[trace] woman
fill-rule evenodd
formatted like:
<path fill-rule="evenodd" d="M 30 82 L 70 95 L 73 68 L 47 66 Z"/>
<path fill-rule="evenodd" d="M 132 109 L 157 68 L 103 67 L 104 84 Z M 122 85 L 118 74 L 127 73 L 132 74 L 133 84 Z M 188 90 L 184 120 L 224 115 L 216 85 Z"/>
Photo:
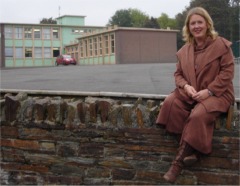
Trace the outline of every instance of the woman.
<path fill-rule="evenodd" d="M 181 134 L 180 146 L 176 157 L 167 173 L 164 175 L 164 179 L 170 182 L 174 182 L 179 174 L 180 174 L 184 164 L 190 164 L 198 159 L 194 152 L 208 154 L 212 151 L 212 139 L 214 127 L 214 120 L 223 112 L 227 112 L 228 108 L 234 101 L 234 93 L 232 80 L 234 75 L 234 67 L 232 51 L 230 47 L 231 43 L 217 34 L 214 29 L 212 20 L 207 11 L 199 6 L 189 11 L 183 29 L 183 37 L 186 43 L 177 53 L 178 62 L 176 66 L 176 70 L 174 74 L 175 80 L 176 88 L 165 100 L 157 119 L 156 123 L 165 126 L 167 131 L 176 134 Z"/>

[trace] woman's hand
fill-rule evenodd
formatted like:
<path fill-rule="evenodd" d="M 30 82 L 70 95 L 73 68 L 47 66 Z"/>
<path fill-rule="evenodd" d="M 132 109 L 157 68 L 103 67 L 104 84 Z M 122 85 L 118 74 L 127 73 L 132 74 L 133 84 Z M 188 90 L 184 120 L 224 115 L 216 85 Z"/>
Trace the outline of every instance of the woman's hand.
<path fill-rule="evenodd" d="M 194 89 L 195 88 L 187 84 L 184 86 L 184 90 L 189 97 L 193 97 L 193 95 L 194 95 L 198 92 Z"/>
<path fill-rule="evenodd" d="M 192 95 L 192 97 L 195 101 L 200 102 L 209 97 L 210 96 L 208 92 L 208 89 L 203 89 L 205 90 L 202 90 L 198 92 L 196 92 L 196 93 Z"/>

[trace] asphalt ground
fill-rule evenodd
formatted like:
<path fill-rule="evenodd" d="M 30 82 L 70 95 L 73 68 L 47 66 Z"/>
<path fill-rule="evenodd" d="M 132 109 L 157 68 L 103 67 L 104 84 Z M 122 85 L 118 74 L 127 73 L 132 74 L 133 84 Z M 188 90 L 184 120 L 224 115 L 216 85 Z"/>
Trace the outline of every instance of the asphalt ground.
<path fill-rule="evenodd" d="M 136 93 L 168 95 L 175 87 L 173 74 L 175 70 L 176 64 L 174 63 L 162 63 L 160 64 L 143 64 L 111 65 L 82 66 L 78 65 L 76 66 L 72 65 L 66 66 L 26 68 L 9 68 L 1 69 L 1 89 L 13 89 L 36 90 L 73 91 L 100 92 L 98 91 L 107 92 Z M 235 68 L 234 86 L 236 98 L 240 98 L 240 83 L 239 79 L 240 65 L 236 63 Z"/>

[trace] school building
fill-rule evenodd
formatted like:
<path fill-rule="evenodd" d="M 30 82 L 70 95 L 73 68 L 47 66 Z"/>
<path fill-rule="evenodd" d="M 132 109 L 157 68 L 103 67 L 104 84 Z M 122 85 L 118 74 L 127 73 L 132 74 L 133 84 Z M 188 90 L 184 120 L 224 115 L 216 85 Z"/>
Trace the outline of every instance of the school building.
<path fill-rule="evenodd" d="M 60 17 L 56 18 L 58 24 L 36 24 L 14 23 L 0 23 L 0 67 L 22 67 L 45 66 L 51 66 L 55 65 L 55 60 L 58 55 L 64 53 L 64 46 L 68 44 L 76 42 L 76 38 L 81 37 L 85 33 L 90 33 L 96 30 L 102 29 L 105 27 L 89 26 L 85 26 L 85 16 L 64 15 Z"/>
<path fill-rule="evenodd" d="M 175 54 L 177 50 L 177 30 L 163 29 L 134 28 L 111 26 L 113 27 L 93 26 L 85 26 L 85 16 L 65 15 L 57 18 L 57 24 L 41 24 L 7 23 L 0 23 L 0 47 L 0 67 L 23 67 L 46 66 L 54 66 L 55 64 L 56 57 L 61 54 L 69 54 L 77 60 L 78 65 L 94 65 L 113 64 L 146 63 L 176 62 Z"/>

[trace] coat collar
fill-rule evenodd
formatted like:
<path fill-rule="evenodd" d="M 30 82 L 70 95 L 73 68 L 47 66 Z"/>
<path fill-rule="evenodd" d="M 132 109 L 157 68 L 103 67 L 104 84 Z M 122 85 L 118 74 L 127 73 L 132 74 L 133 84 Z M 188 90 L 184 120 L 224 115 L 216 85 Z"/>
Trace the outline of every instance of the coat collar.
<path fill-rule="evenodd" d="M 196 89 L 197 87 L 197 83 L 196 74 L 198 74 L 205 66 L 221 56 L 229 50 L 227 49 L 231 46 L 231 42 L 230 42 L 225 39 L 221 37 L 218 37 L 214 40 L 211 39 L 206 42 L 204 50 L 204 55 L 202 56 L 201 63 L 198 68 L 196 72 L 195 73 L 194 57 L 195 47 L 194 49 L 194 44 L 187 44 L 182 47 L 177 53 L 177 56 L 181 63 L 182 68 L 185 73 L 190 84 Z"/>

